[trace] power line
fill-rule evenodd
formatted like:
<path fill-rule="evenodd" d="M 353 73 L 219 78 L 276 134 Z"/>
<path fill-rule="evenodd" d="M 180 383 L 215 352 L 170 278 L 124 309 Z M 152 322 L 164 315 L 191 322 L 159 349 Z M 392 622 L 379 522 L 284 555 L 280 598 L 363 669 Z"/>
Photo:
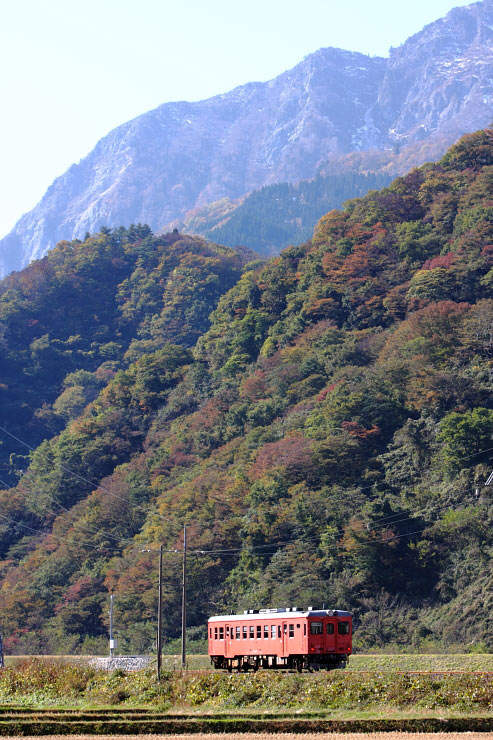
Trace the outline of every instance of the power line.
<path fill-rule="evenodd" d="M 320 536 L 303 540 L 299 538 L 298 539 L 279 542 L 273 542 L 255 546 L 247 547 L 250 552 L 272 547 L 279 548 L 294 544 L 302 544 L 308 542 L 321 542 Z M 417 530 L 396 535 L 389 535 L 376 540 L 370 540 L 366 543 L 361 543 L 359 547 L 365 547 L 370 544 L 378 544 L 401 539 L 424 531 L 429 528 L 433 524 L 428 524 Z M 239 548 L 219 549 L 207 549 L 187 550 L 188 554 L 204 555 L 207 554 L 224 554 L 242 552 L 246 547 L 237 547 Z M 164 550 L 162 552 L 182 554 L 183 550 L 176 549 L 174 550 Z M 277 550 L 263 553 L 269 555 L 276 554 Z M 339 529 L 333 535 L 346 533 Z M 148 552 L 158 550 L 144 550 Z"/>
<path fill-rule="evenodd" d="M 48 532 L 38 529 L 29 526 L 23 523 L 10 518 L 0 513 L 0 518 L 9 522 L 17 526 L 19 526 L 29 530 L 32 532 L 41 534 L 45 537 L 51 537 L 57 541 L 70 544 L 69 538 L 63 538 L 53 534 L 52 532 Z M 84 542 L 84 547 L 89 547 L 95 550 L 103 549 L 103 546 L 99 546 L 93 545 L 87 542 Z"/>
<path fill-rule="evenodd" d="M 123 501 L 149 514 L 149 510 L 144 506 L 137 504 L 126 498 L 114 493 L 108 489 L 73 471 L 68 467 L 58 463 L 60 468 L 74 477 L 89 484 L 115 498 Z M 403 519 L 396 519 L 401 513 L 397 513 L 380 519 L 368 531 L 376 529 L 383 526 L 401 523 L 416 518 L 416 515 L 427 510 L 424 508 Z M 209 550 L 189 550 L 190 554 L 222 554 L 233 553 L 242 551 L 244 547 L 236 548 Z M 35 452 L 45 459 L 50 459 L 49 455 L 44 455 L 24 441 L 0 425 L 0 431 L 2 431 L 33 452 Z M 285 546 L 298 543 L 299 539 L 277 543 L 269 543 L 251 547 L 250 550 L 261 550 L 267 547 L 274 547 Z M 103 534 L 122 543 L 131 543 L 135 540 L 121 539 L 101 529 L 93 529 L 86 526 L 88 530 L 95 534 Z M 469 459 L 493 450 L 493 447 L 458 458 L 462 460 Z M 360 490 L 365 490 L 379 484 L 374 483 L 367 486 L 356 486 Z M 177 553 L 182 551 L 175 549 L 169 549 L 162 552 Z M 159 518 L 168 520 L 167 516 L 154 512 Z M 60 503 L 60 508 L 67 512 L 72 512 Z M 312 538 L 304 542 L 319 541 L 319 538 Z M 391 539 L 396 539 L 410 535 L 407 533 Z M 334 534 L 345 534 L 339 528 Z M 0 481 L 4 485 L 10 489 L 14 487 Z M 448 508 L 448 503 L 437 509 Z M 385 481 L 388 485 L 392 485 L 394 481 Z M 24 526 L 20 523 L 10 520 L 14 523 Z M 430 525 L 416 531 L 422 531 Z M 42 530 L 33 530 L 43 534 Z M 50 511 L 56 517 L 56 512 Z M 223 520 L 213 520 L 214 523 Z"/>
<path fill-rule="evenodd" d="M 124 538 L 120 538 L 102 529 L 95 529 L 86 525 L 82 525 L 77 521 L 72 522 L 72 526 L 83 526 L 89 532 L 96 534 L 101 534 L 122 543 L 129 543 L 133 542 L 133 539 Z M 65 513 L 72 514 L 73 512 L 61 504 L 58 504 L 59 508 L 61 508 Z M 14 486 L 11 486 L 0 479 L 0 483 L 10 490 L 14 490 Z M 53 514 L 56 518 L 59 514 L 51 509 L 46 509 L 46 513 Z M 20 489 L 15 489 L 17 491 Z"/>
<path fill-rule="evenodd" d="M 114 493 L 108 489 L 93 481 L 75 472 L 58 462 L 60 469 L 78 479 L 100 490 L 117 499 L 125 502 L 136 508 L 144 511 L 149 515 L 149 509 L 126 498 Z M 2 431 L 33 452 L 36 452 L 40 457 L 55 463 L 55 459 L 53 455 L 49 456 L 41 453 L 38 449 L 34 448 L 0 425 L 0 431 Z M 169 518 L 156 511 L 154 515 L 166 520 Z"/>

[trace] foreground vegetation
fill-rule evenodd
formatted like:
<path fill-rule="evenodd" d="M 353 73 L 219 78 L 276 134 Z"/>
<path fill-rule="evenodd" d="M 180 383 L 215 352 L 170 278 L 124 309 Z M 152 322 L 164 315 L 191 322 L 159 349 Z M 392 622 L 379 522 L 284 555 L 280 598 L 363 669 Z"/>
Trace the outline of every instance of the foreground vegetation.
<path fill-rule="evenodd" d="M 0 735 L 115 735 L 207 733 L 215 732 L 296 733 L 341 731 L 346 732 L 407 731 L 488 731 L 493 729 L 493 682 L 490 674 L 425 676 L 415 674 L 334 672 L 327 674 L 292 674 L 261 671 L 255 674 L 238 674 L 165 671 L 159 685 L 152 670 L 127 673 L 122 671 L 98 672 L 80 663 L 54 663 L 30 659 L 0 671 Z"/>
<path fill-rule="evenodd" d="M 122 671 L 102 672 L 80 664 L 52 663 L 36 660 L 27 660 L 14 667 L 7 667 L 0 674 L 0 705 L 45 706 L 152 705 L 165 709 L 184 707 L 211 708 L 215 710 L 231 710 L 263 707 L 272 709 L 361 710 L 381 709 L 385 707 L 404 710 L 441 708 L 463 712 L 487 712 L 493 709 L 493 682 L 490 674 L 420 675 L 389 673 L 354 673 L 338 671 L 316 674 L 292 674 L 263 671 L 253 674 L 165 672 L 160 685 L 156 681 L 154 672 L 149 670 L 126 673 Z"/>

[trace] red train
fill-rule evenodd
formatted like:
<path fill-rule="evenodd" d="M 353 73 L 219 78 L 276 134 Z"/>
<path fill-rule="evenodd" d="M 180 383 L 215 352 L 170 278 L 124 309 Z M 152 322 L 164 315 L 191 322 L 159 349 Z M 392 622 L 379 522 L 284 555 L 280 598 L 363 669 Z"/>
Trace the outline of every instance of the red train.
<path fill-rule="evenodd" d="M 296 608 L 248 610 L 242 614 L 211 617 L 208 622 L 208 640 L 211 663 L 218 669 L 245 671 L 261 668 L 291 668 L 300 671 L 339 668 L 345 668 L 352 649 L 352 614 L 346 611 L 336 610 L 300 610 Z"/>

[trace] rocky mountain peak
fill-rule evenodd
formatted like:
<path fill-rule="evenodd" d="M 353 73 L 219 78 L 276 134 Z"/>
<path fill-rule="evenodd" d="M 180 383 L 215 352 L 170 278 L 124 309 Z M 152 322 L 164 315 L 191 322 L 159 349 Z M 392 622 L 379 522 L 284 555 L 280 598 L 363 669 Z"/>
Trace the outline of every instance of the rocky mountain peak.
<path fill-rule="evenodd" d="M 119 127 L 102 139 L 90 154 L 53 183 L 40 203 L 17 223 L 12 232 L 0 242 L 0 274 L 18 268 L 43 254 L 59 240 L 79 237 L 102 226 L 145 222 L 156 230 L 191 210 L 226 197 L 237 198 L 266 184 L 310 178 L 327 162 L 350 152 L 406 146 L 434 136 L 443 141 L 443 149 L 461 134 L 488 125 L 493 117 L 493 80 L 490 72 L 493 61 L 493 0 L 487 0 L 454 10 L 410 38 L 386 59 L 328 47 L 309 55 L 294 68 L 267 82 L 253 82 L 203 101 L 166 103 Z"/>

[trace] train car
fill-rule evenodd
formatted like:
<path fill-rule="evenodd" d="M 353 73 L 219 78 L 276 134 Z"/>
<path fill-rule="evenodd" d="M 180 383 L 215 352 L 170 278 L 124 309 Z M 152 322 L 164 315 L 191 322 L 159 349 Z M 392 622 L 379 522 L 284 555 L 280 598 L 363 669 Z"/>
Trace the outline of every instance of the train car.
<path fill-rule="evenodd" d="M 287 608 L 250 610 L 241 614 L 210 617 L 208 624 L 208 635 L 209 655 L 213 666 L 218 669 L 246 671 L 260 668 L 310 670 L 345 668 L 352 649 L 352 614 L 346 611 Z"/>

